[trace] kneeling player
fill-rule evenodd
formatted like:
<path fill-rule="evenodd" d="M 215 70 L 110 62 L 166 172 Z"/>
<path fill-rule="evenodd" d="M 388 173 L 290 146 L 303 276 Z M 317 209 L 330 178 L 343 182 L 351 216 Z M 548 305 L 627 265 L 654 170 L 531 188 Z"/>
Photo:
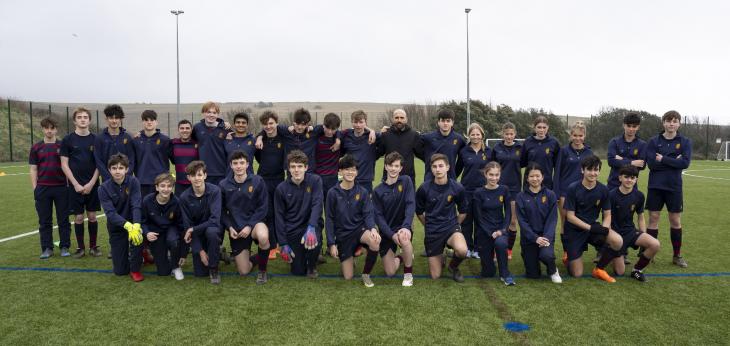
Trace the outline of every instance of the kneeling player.
<path fill-rule="evenodd" d="M 372 196 L 376 222 L 382 235 L 380 246 L 380 254 L 382 258 L 385 274 L 392 277 L 397 271 L 402 262 L 404 275 L 402 285 L 408 287 L 413 285 L 413 278 L 412 269 L 413 263 L 412 226 L 413 216 L 415 212 L 415 192 L 411 178 L 406 175 L 400 176 L 403 158 L 398 152 L 394 151 L 385 156 L 384 162 L 386 177 L 385 181 L 375 188 Z M 396 256 L 396 250 L 399 245 L 402 251 L 401 255 Z"/>
<path fill-rule="evenodd" d="M 320 177 L 315 174 L 306 173 L 308 168 L 308 157 L 300 150 L 293 150 L 287 157 L 290 176 L 277 186 L 275 193 L 275 223 L 277 240 L 280 248 L 281 258 L 291 264 L 291 272 L 295 275 L 306 275 L 310 278 L 318 278 L 316 267 L 321 248 L 321 231 L 316 228 L 318 220 L 322 213 L 322 183 Z"/>
<path fill-rule="evenodd" d="M 145 196 L 142 203 L 142 229 L 154 257 L 158 276 L 168 276 L 172 273 L 177 280 L 183 280 L 184 276 L 180 267 L 181 247 L 182 220 L 178 198 L 172 194 L 176 179 L 168 173 L 162 173 L 157 176 L 154 181 L 156 192 Z"/>
<path fill-rule="evenodd" d="M 236 150 L 230 156 L 228 160 L 233 175 L 227 177 L 219 183 L 221 189 L 223 210 L 222 221 L 225 228 L 228 232 L 232 251 L 239 274 L 247 276 L 254 264 L 258 264 L 257 284 L 265 284 L 268 280 L 267 267 L 270 246 L 268 229 L 265 223 L 268 207 L 268 193 L 263 179 L 259 175 L 248 174 L 249 157 L 245 152 Z M 258 255 L 250 256 L 251 245 L 254 240 L 258 245 Z"/>
<path fill-rule="evenodd" d="M 639 259 L 631 273 L 631 277 L 642 282 L 646 281 L 643 270 L 659 250 L 660 244 L 657 239 L 646 233 L 646 222 L 644 216 L 644 195 L 639 190 L 634 188 L 636 184 L 639 172 L 636 167 L 627 165 L 621 168 L 617 174 L 621 185 L 609 192 L 612 212 L 612 229 L 619 233 L 623 239 L 623 254 L 628 247 L 639 247 L 643 249 L 639 254 Z M 625 265 L 622 258 L 616 258 L 614 262 L 614 268 L 617 275 L 622 275 L 625 271 Z M 634 212 L 637 215 L 639 230 L 635 226 L 633 219 Z"/>
<path fill-rule="evenodd" d="M 220 276 L 218 270 L 218 266 L 222 236 L 220 223 L 221 207 L 221 196 L 220 189 L 216 185 L 206 182 L 207 175 L 206 164 L 202 161 L 192 161 L 185 169 L 192 186 L 184 192 L 179 199 L 185 232 L 184 237 L 185 242 L 191 244 L 193 260 L 194 275 L 198 277 L 210 276 L 210 283 L 215 285 L 220 284 Z"/>
<path fill-rule="evenodd" d="M 543 177 L 542 168 L 536 163 L 532 162 L 527 165 L 525 174 L 527 179 L 528 189 L 518 194 L 516 198 L 516 206 L 517 218 L 520 226 L 521 236 L 520 244 L 527 278 L 540 278 L 540 262 L 544 263 L 553 283 L 562 283 L 562 279 L 559 274 L 555 264 L 554 244 L 558 213 L 557 208 L 557 198 L 554 192 L 542 186 Z"/>
<path fill-rule="evenodd" d="M 597 181 L 601 167 L 601 161 L 596 155 L 590 155 L 581 160 L 582 180 L 571 184 L 567 189 L 565 206 L 566 212 L 566 221 L 564 226 L 570 274 L 575 277 L 582 276 L 583 269 L 582 254 L 590 244 L 600 249 L 600 259 L 592 273 L 593 277 L 612 283 L 616 281 L 604 269 L 613 259 L 621 255 L 622 239 L 620 235 L 611 229 L 611 209 L 608 190 L 605 185 Z M 603 216 L 602 224 L 596 221 L 601 212 Z"/>
<path fill-rule="evenodd" d="M 416 214 L 420 222 L 424 225 L 425 233 L 424 243 L 429 266 L 429 271 L 432 279 L 438 279 L 441 275 L 443 260 L 443 252 L 446 245 L 454 249 L 454 256 L 447 267 L 456 282 L 463 282 L 464 278 L 458 267 L 466 256 L 467 250 L 466 241 L 459 226 L 466 216 L 467 204 L 465 198 L 465 190 L 463 186 L 453 179 L 448 178 L 449 166 L 448 156 L 441 154 L 434 154 L 429 161 L 433 178 L 426 181 L 418 188 L 416 195 Z M 458 205 L 458 217 L 456 211 Z"/>
<path fill-rule="evenodd" d="M 125 154 L 114 154 L 109 158 L 108 167 L 112 179 L 104 182 L 99 189 L 99 199 L 106 215 L 112 258 L 113 270 L 115 275 L 125 275 L 129 274 L 134 281 L 138 282 L 145 279 L 140 271 L 142 265 L 141 246 L 143 239 L 141 229 L 141 197 L 139 181 L 134 177 L 127 175 L 129 167 L 129 162 Z"/>
<path fill-rule="evenodd" d="M 328 191 L 325 213 L 326 217 L 327 240 L 331 256 L 339 258 L 343 275 L 346 280 L 352 279 L 354 270 L 354 260 L 353 256 L 356 249 L 361 243 L 368 248 L 362 275 L 363 284 L 367 287 L 375 286 L 369 275 L 376 263 L 381 239 L 375 227 L 374 213 L 372 203 L 367 189 L 361 185 L 355 185 L 355 180 L 358 174 L 357 163 L 349 153 L 339 160 L 339 173 L 343 180 Z"/>

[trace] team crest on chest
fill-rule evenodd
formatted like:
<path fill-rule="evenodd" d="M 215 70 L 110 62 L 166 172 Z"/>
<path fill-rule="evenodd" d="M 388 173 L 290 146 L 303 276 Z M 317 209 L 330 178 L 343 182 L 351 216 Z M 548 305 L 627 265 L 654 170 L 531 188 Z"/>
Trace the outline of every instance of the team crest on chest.
<path fill-rule="evenodd" d="M 638 155 L 638 148 L 635 148 L 633 152 L 633 153 L 635 156 Z"/>
<path fill-rule="evenodd" d="M 307 186 L 306 188 L 306 192 L 309 193 L 311 193 L 311 186 Z"/>
<path fill-rule="evenodd" d="M 127 188 L 129 187 L 125 188 L 125 194 L 128 195 L 129 195 L 129 188 Z"/>
<path fill-rule="evenodd" d="M 251 146 L 252 145 L 252 141 L 250 139 L 247 143 L 247 145 Z"/>
<path fill-rule="evenodd" d="M 281 149 L 281 143 L 277 143 L 277 149 Z"/>
<path fill-rule="evenodd" d="M 675 145 L 675 149 L 678 149 L 676 150 L 680 149 L 681 145 L 682 144 L 678 143 Z"/>
<path fill-rule="evenodd" d="M 486 161 L 486 154 L 482 154 L 482 160 L 485 161 Z"/>
<path fill-rule="evenodd" d="M 515 151 L 516 155 L 516 156 L 520 156 L 520 150 L 519 149 Z"/>
<path fill-rule="evenodd" d="M 123 140 L 123 144 L 127 144 L 128 140 L 129 139 L 125 138 Z"/>
<path fill-rule="evenodd" d="M 550 152 L 550 148 L 546 148 L 545 150 L 545 154 L 548 154 L 549 156 Z"/>
<path fill-rule="evenodd" d="M 458 144 L 458 140 L 456 139 L 453 140 L 453 145 L 457 145 Z"/>
<path fill-rule="evenodd" d="M 504 196 L 502 195 L 500 195 L 499 198 L 500 203 L 503 203 L 504 201 Z"/>
<path fill-rule="evenodd" d="M 600 199 L 598 199 L 595 204 L 597 206 L 601 205 L 600 204 Z"/>
<path fill-rule="evenodd" d="M 94 147 L 92 144 L 90 147 L 89 145 L 89 150 L 93 152 L 94 151 Z"/>
<path fill-rule="evenodd" d="M 218 136 L 221 140 L 222 139 L 224 138 L 224 134 L 223 132 L 219 132 Z"/>
<path fill-rule="evenodd" d="M 547 200 L 547 196 L 542 196 L 541 201 L 543 204 L 546 204 Z"/>
<path fill-rule="evenodd" d="M 403 192 L 403 185 L 401 184 L 400 183 L 397 187 L 398 192 Z"/>
<path fill-rule="evenodd" d="M 172 210 L 169 214 L 168 218 L 171 220 L 174 218 L 174 213 Z"/>
<path fill-rule="evenodd" d="M 361 197 L 360 193 L 357 193 L 354 198 L 356 200 L 354 201 L 359 201 Z"/>
<path fill-rule="evenodd" d="M 448 195 L 447 198 L 447 202 L 450 202 L 448 203 L 452 202 L 453 198 L 453 197 L 452 195 Z"/>
<path fill-rule="evenodd" d="M 57 154 L 60 154 L 60 148 L 57 148 L 56 151 Z"/>
<path fill-rule="evenodd" d="M 635 206 L 633 203 L 630 207 L 630 210 L 633 212 L 635 210 Z"/>
<path fill-rule="evenodd" d="M 159 145 L 160 144 L 160 140 L 159 137 L 156 141 L 156 145 Z"/>
<path fill-rule="evenodd" d="M 197 149 L 198 149 L 198 144 L 196 144 L 198 143 L 194 144 L 194 148 Z"/>
<path fill-rule="evenodd" d="M 308 140 L 310 138 L 310 134 L 307 132 L 305 135 L 305 136 Z"/>
<path fill-rule="evenodd" d="M 255 190 L 254 189 L 252 185 L 249 185 L 248 188 L 248 192 L 251 193 Z"/>

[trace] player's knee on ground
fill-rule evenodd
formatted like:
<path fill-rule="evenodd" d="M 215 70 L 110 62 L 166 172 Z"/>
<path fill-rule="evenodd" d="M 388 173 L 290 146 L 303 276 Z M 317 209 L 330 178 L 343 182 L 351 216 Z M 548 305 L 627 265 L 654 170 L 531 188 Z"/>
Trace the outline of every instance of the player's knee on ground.
<path fill-rule="evenodd" d="M 577 277 L 575 278 L 581 277 L 583 273 L 582 258 L 577 258 L 579 259 L 574 260 L 569 263 L 569 274 L 573 277 Z"/>

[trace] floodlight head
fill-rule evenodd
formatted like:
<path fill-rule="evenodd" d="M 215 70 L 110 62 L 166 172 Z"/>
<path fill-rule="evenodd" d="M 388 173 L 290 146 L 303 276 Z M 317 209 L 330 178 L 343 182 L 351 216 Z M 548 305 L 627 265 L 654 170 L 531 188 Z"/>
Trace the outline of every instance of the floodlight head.
<path fill-rule="evenodd" d="M 468 13 L 472 10 L 469 8 L 465 8 L 465 13 L 469 14 Z"/>

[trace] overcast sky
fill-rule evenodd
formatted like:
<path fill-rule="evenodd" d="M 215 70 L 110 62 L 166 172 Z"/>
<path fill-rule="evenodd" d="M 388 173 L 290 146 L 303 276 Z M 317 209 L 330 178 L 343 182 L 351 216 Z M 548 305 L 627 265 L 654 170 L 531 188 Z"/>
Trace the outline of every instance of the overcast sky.
<path fill-rule="evenodd" d="M 559 114 L 590 115 L 607 106 L 642 109 L 659 115 L 672 108 L 685 115 L 709 116 L 716 122 L 730 124 L 730 32 L 730 1 L 567 1 L 513 1 L 395 1 L 63 1 L 3 0 L 0 9 L 0 95 L 28 100 L 62 102 L 137 102 L 174 103 L 176 98 L 175 69 L 175 18 L 169 10 L 182 9 L 180 28 L 181 102 L 226 101 L 304 101 L 437 102 L 453 99 L 466 100 L 466 25 L 464 8 L 470 6 L 471 98 L 516 107 L 541 107 Z"/>

